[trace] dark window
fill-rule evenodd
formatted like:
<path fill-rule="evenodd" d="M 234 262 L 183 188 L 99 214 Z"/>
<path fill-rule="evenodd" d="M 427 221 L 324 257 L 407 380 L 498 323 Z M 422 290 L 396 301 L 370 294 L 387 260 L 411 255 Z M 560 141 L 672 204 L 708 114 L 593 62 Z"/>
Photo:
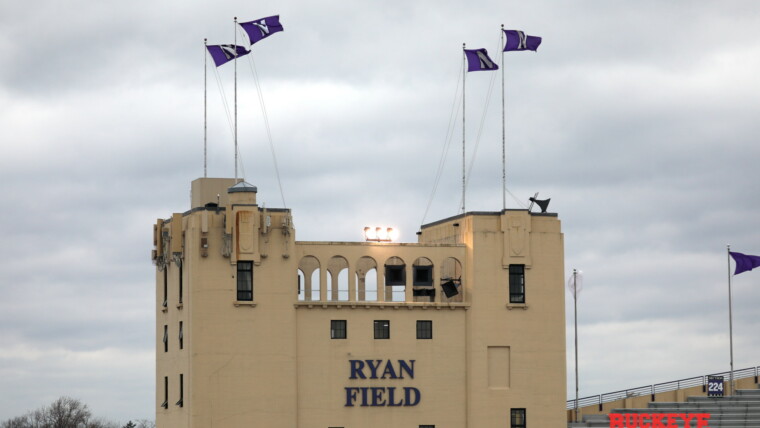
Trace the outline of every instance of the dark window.
<path fill-rule="evenodd" d="M 511 409 L 511 428 L 526 428 L 526 409 L 522 408 L 515 409 Z"/>
<path fill-rule="evenodd" d="M 433 335 L 432 328 L 432 320 L 417 320 L 417 339 L 432 339 Z"/>
<path fill-rule="evenodd" d="M 237 301 L 253 301 L 253 262 L 247 261 L 237 261 Z"/>
<path fill-rule="evenodd" d="M 525 303 L 525 284 L 524 265 L 509 265 L 509 277 L 510 303 Z"/>
<path fill-rule="evenodd" d="M 179 344 L 179 349 L 183 349 L 183 323 L 181 320 L 179 323 L 179 332 L 178 336 Z"/>
<path fill-rule="evenodd" d="M 435 428 L 435 425 L 419 425 L 419 428 Z"/>
<path fill-rule="evenodd" d="M 176 403 L 179 407 L 183 407 L 183 394 L 184 396 L 183 374 L 179 374 L 179 391 L 180 391 L 179 395 L 179 399 Z"/>
<path fill-rule="evenodd" d="M 183 266 L 181 265 L 180 264 L 179 269 L 178 294 L 178 303 L 181 304 L 183 303 Z"/>
<path fill-rule="evenodd" d="M 347 339 L 347 320 L 331 320 L 331 329 L 330 333 L 331 335 L 331 339 Z"/>
<path fill-rule="evenodd" d="M 389 320 L 374 320 L 374 339 L 390 339 L 390 325 Z"/>
<path fill-rule="evenodd" d="M 394 285 L 406 285 L 405 272 L 405 265 L 385 265 L 385 286 Z"/>
<path fill-rule="evenodd" d="M 420 289 L 413 289 L 413 296 L 416 297 L 429 297 L 428 301 L 433 302 L 435 301 L 435 289 L 431 288 L 424 288 Z"/>
<path fill-rule="evenodd" d="M 168 407 L 168 377 L 164 377 L 164 400 L 162 404 L 160 405 L 165 409 L 169 408 Z"/>
<path fill-rule="evenodd" d="M 165 309 L 168 305 L 168 270 L 167 272 L 168 267 L 164 267 L 163 274 L 163 301 L 162 305 Z"/>
<path fill-rule="evenodd" d="M 168 327 L 166 324 L 164 327 L 164 334 L 163 338 L 164 348 L 164 352 L 168 352 Z"/>
<path fill-rule="evenodd" d="M 422 286 L 433 286 L 432 275 L 432 266 L 413 266 L 413 285 Z"/>

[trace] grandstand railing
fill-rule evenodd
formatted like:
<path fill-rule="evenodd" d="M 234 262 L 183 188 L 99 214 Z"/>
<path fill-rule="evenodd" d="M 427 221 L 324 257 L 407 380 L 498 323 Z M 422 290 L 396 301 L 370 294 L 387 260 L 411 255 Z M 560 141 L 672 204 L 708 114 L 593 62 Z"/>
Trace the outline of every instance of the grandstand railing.
<path fill-rule="evenodd" d="M 601 412 L 602 404 L 622 399 L 646 395 L 650 395 L 650 400 L 655 402 L 655 395 L 659 393 L 672 391 L 690 387 L 701 386 L 705 393 L 708 376 L 723 376 L 724 381 L 728 381 L 730 376 L 730 371 L 676 380 L 672 381 L 622 390 L 578 399 L 578 408 L 586 407 L 592 405 L 598 405 Z M 760 366 L 758 367 L 752 367 L 733 371 L 733 380 L 746 378 L 754 376 L 754 380 L 757 384 L 760 371 Z M 575 409 L 576 405 L 576 399 L 567 400 L 567 410 Z"/>

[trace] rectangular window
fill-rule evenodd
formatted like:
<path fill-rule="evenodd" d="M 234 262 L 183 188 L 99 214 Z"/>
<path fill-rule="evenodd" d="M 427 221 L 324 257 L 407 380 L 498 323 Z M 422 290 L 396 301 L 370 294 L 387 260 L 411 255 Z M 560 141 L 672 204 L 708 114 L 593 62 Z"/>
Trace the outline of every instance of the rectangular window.
<path fill-rule="evenodd" d="M 164 348 L 164 352 L 168 352 L 168 325 L 165 325 L 164 328 L 164 334 L 163 338 Z"/>
<path fill-rule="evenodd" d="M 253 262 L 249 261 L 237 261 L 237 301 L 253 301 Z"/>
<path fill-rule="evenodd" d="M 514 409 L 511 409 L 511 428 L 526 428 L 526 409 L 522 408 L 518 408 Z"/>
<path fill-rule="evenodd" d="M 180 391 L 179 395 L 179 399 L 176 404 L 180 407 L 183 407 L 184 386 L 183 378 L 183 374 L 179 374 L 179 391 Z"/>
<path fill-rule="evenodd" d="M 525 303 L 525 278 L 524 271 L 525 265 L 509 265 L 509 281 L 510 303 Z"/>
<path fill-rule="evenodd" d="M 179 323 L 179 333 L 178 337 L 179 343 L 179 349 L 183 349 L 183 323 L 181 320 Z"/>
<path fill-rule="evenodd" d="M 168 377 L 164 377 L 164 400 L 162 404 L 161 405 L 164 409 L 168 409 Z"/>
<path fill-rule="evenodd" d="M 390 325 L 389 320 L 374 320 L 374 339 L 390 339 Z"/>
<path fill-rule="evenodd" d="M 165 309 L 168 305 L 168 270 L 167 272 L 168 267 L 166 266 L 165 265 L 163 272 L 163 301 L 162 305 Z"/>
<path fill-rule="evenodd" d="M 347 339 L 347 320 L 331 320 L 331 339 Z"/>
<path fill-rule="evenodd" d="M 417 339 L 432 339 L 433 332 L 432 331 L 432 320 L 417 320 Z"/>
<path fill-rule="evenodd" d="M 178 292 L 178 303 L 181 304 L 183 303 L 183 267 L 181 264 L 179 267 L 179 271 Z"/>
<path fill-rule="evenodd" d="M 435 428 L 435 425 L 419 425 L 419 428 Z"/>

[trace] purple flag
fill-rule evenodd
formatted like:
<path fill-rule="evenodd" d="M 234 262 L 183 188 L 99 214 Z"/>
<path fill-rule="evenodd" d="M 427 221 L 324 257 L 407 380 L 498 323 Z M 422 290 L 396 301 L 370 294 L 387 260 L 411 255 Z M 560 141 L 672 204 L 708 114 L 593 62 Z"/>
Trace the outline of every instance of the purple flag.
<path fill-rule="evenodd" d="M 540 37 L 525 35 L 524 32 L 516 30 L 503 30 L 505 35 L 505 45 L 503 51 L 520 51 L 529 50 L 536 51 L 541 43 L 542 39 Z"/>
<path fill-rule="evenodd" d="M 465 49 L 464 51 L 468 64 L 468 72 L 475 71 L 485 71 L 496 70 L 499 68 L 497 64 L 491 60 L 487 53 L 487 49 L 475 49 L 471 50 Z"/>
<path fill-rule="evenodd" d="M 261 40 L 279 31 L 283 31 L 283 27 L 279 21 L 279 15 L 267 17 L 244 23 L 238 23 L 245 30 L 249 37 L 250 45 L 252 45 Z"/>
<path fill-rule="evenodd" d="M 735 261 L 736 266 L 734 275 L 736 275 L 753 269 L 760 266 L 760 256 L 748 255 L 736 252 L 728 252 Z"/>
<path fill-rule="evenodd" d="M 214 61 L 217 67 L 218 67 L 234 59 L 235 56 L 240 57 L 249 54 L 250 50 L 242 46 L 229 44 L 227 45 L 208 45 L 207 49 Z"/>

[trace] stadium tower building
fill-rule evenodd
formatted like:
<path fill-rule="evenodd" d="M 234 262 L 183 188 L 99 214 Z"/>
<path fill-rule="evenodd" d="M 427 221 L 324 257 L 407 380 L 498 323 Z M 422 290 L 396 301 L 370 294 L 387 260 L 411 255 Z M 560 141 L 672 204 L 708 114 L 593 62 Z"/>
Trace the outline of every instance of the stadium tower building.
<path fill-rule="evenodd" d="M 152 258 L 156 267 L 156 419 L 158 427 L 222 428 L 226 427 L 309 428 L 450 428 L 557 427 L 566 425 L 566 385 L 563 234 L 556 214 L 507 209 L 499 212 L 469 212 L 422 226 L 417 243 L 376 242 L 297 242 L 290 210 L 259 207 L 256 187 L 237 179 L 201 178 L 191 182 L 191 210 L 156 221 Z"/>

